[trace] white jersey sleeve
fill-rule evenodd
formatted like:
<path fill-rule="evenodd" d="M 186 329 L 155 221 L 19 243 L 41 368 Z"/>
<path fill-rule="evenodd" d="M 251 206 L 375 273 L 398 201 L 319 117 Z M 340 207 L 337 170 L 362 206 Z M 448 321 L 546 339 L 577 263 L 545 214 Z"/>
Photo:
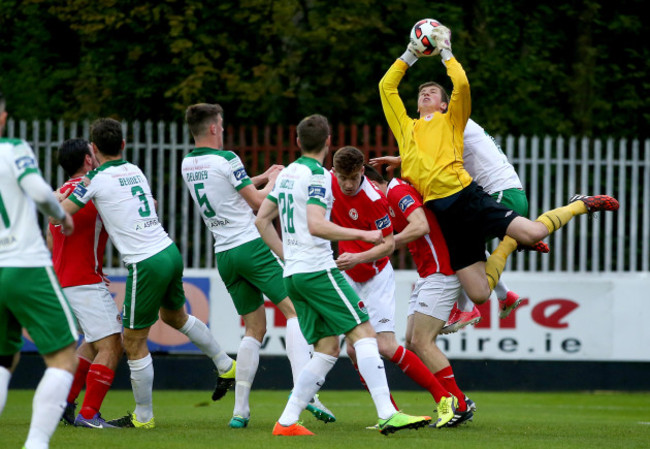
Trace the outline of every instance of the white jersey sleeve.
<path fill-rule="evenodd" d="M 20 139 L 0 139 L 0 267 L 39 267 L 52 265 L 50 254 L 46 247 L 38 221 L 35 203 L 21 187 L 20 182 L 28 175 L 40 177 L 40 173 L 32 150 L 28 143 Z"/>
<path fill-rule="evenodd" d="M 136 263 L 158 253 L 173 243 L 158 218 L 152 193 L 148 182 L 141 170 L 136 166 L 124 160 L 106 162 L 88 174 L 91 183 L 87 186 L 80 182 L 68 199 L 82 207 L 92 199 L 96 208 L 113 243 L 123 256 L 125 264 Z"/>
<path fill-rule="evenodd" d="M 185 183 L 204 222 L 214 237 L 214 247 L 215 253 L 225 251 L 236 247 L 260 237 L 254 222 L 256 218 L 246 200 L 237 192 L 252 183 L 239 157 L 232 152 L 205 148 L 198 148 L 186 155 L 182 163 L 182 175 Z"/>
<path fill-rule="evenodd" d="M 476 182 L 489 194 L 513 188 L 522 189 L 522 184 L 514 168 L 500 147 L 484 129 L 471 119 L 469 119 L 464 132 L 464 167 Z"/>
<path fill-rule="evenodd" d="M 285 263 L 284 270 L 285 277 L 298 273 L 308 273 L 320 271 L 336 267 L 330 241 L 312 235 L 309 230 L 307 219 L 307 204 L 315 204 L 326 209 L 326 218 L 329 219 L 333 203 L 333 198 L 330 173 L 323 168 L 319 162 L 314 159 L 303 156 L 283 170 L 277 178 L 273 190 L 267 197 L 278 205 Z"/>

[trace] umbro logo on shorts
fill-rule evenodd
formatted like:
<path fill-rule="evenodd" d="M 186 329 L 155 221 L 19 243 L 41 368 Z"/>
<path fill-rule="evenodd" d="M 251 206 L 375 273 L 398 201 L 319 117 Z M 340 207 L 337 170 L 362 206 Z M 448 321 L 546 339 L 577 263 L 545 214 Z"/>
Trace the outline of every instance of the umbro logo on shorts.
<path fill-rule="evenodd" d="M 378 321 L 381 323 L 388 323 L 390 320 L 391 319 L 383 318 Z"/>
<path fill-rule="evenodd" d="M 512 210 L 508 210 L 510 211 L 506 212 L 505 217 L 509 217 L 513 212 Z"/>
<path fill-rule="evenodd" d="M 428 304 L 424 302 L 419 302 L 419 306 L 424 307 L 422 308 L 427 308 L 428 306 Z"/>

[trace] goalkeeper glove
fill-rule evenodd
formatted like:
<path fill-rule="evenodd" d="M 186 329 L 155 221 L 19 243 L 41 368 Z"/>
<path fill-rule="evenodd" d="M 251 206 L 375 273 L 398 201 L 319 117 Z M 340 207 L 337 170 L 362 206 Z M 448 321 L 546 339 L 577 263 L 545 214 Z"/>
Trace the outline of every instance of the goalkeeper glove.
<path fill-rule="evenodd" d="M 453 57 L 451 50 L 451 31 L 442 24 L 434 29 L 433 35 L 436 45 L 437 49 L 439 49 L 443 61 L 447 61 Z"/>
<path fill-rule="evenodd" d="M 409 43 L 405 52 L 401 55 L 399 59 L 400 59 L 407 63 L 409 67 L 416 63 L 418 59 L 422 54 L 416 50 L 412 43 Z"/>

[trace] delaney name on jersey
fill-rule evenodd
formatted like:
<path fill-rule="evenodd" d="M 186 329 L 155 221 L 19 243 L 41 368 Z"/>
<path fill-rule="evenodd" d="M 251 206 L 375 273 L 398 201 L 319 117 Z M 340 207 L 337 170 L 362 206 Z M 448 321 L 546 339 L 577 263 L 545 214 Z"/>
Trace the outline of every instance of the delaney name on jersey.
<path fill-rule="evenodd" d="M 200 170 L 202 171 L 198 171 L 190 172 L 186 173 L 186 178 L 187 182 L 192 182 L 204 180 L 208 179 L 208 171 L 206 170 Z"/>

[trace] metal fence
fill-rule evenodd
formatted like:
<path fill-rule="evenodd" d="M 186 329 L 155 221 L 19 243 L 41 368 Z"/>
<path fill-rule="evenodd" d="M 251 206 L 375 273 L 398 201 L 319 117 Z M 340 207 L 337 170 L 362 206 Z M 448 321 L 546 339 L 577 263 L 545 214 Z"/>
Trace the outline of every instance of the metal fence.
<path fill-rule="evenodd" d="M 572 193 L 611 194 L 619 200 L 621 207 L 617 213 L 605 213 L 591 218 L 582 215 L 546 240 L 551 248 L 550 254 L 516 253 L 510 258 L 506 269 L 517 271 L 570 272 L 650 272 L 650 141 L 551 137 L 506 136 L 496 138 L 517 170 L 528 194 L 531 220 L 542 212 L 565 204 Z M 174 123 L 124 122 L 123 126 L 127 143 L 124 158 L 143 168 L 158 202 L 158 212 L 165 228 L 178 244 L 187 268 L 214 268 L 211 234 L 204 225 L 180 177 L 180 166 L 183 156 L 193 149 L 187 126 Z M 229 126 L 225 133 L 226 148 L 237 152 L 245 163 L 250 174 L 255 175 L 274 163 L 286 164 L 298 157 L 295 126 L 281 127 Z M 64 173 L 56 163 L 56 147 L 67 138 L 89 136 L 89 122 L 71 123 L 47 121 L 19 122 L 9 120 L 5 135 L 29 140 L 37 156 L 44 176 L 55 189 L 65 181 Z M 338 125 L 333 128 L 333 149 L 346 145 L 358 146 L 368 157 L 398 153 L 392 134 L 381 126 Z M 413 268 L 408 253 L 404 249 L 393 256 L 395 268 Z M 120 257 L 109 241 L 106 264 L 108 268 L 121 267 Z M 324 165 L 331 164 L 331 155 Z"/>

